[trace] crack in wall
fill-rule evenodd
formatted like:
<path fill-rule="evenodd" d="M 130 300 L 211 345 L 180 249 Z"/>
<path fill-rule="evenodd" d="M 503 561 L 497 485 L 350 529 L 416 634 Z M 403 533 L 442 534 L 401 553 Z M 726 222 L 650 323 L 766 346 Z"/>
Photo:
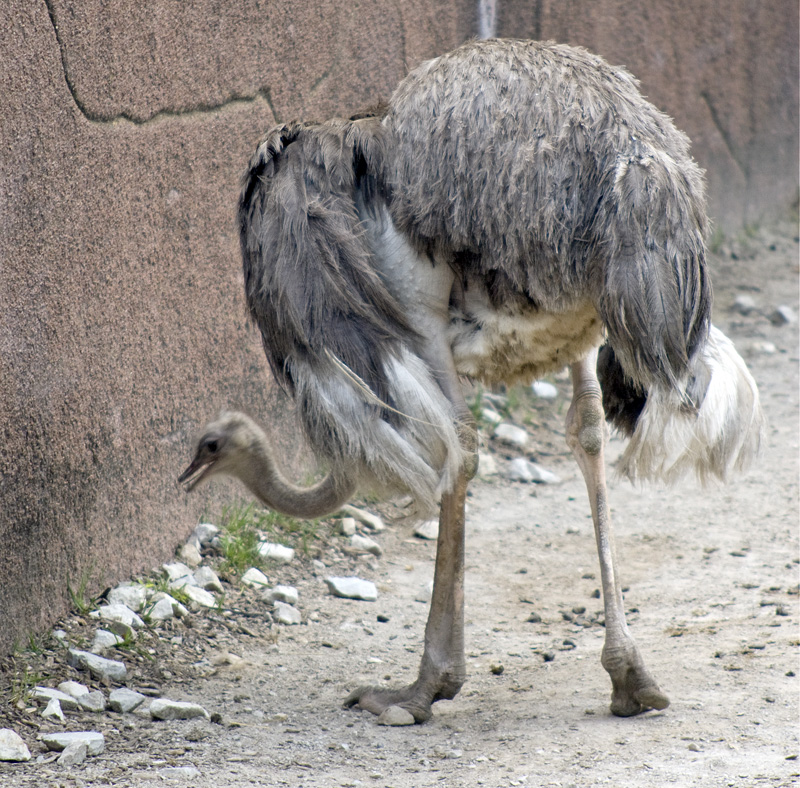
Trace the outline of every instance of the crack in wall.
<path fill-rule="evenodd" d="M 244 104 L 251 104 L 262 99 L 267 105 L 275 121 L 277 117 L 269 88 L 261 88 L 250 94 L 242 95 L 234 93 L 219 103 L 209 104 L 199 104 L 181 110 L 161 109 L 145 118 L 140 118 L 124 111 L 110 116 L 91 111 L 81 99 L 69 71 L 66 58 L 66 47 L 60 36 L 57 17 L 52 0 L 44 0 L 53 29 L 59 50 L 63 76 L 71 97 L 77 109 L 90 122 L 96 124 L 111 124 L 122 120 L 140 126 L 165 119 L 215 113 L 229 107 Z"/>
<path fill-rule="evenodd" d="M 710 117 L 715 127 L 718 131 L 732 159 L 745 178 L 745 182 L 748 186 L 750 182 L 750 175 L 746 162 L 741 161 L 735 150 L 733 141 L 729 133 L 724 126 L 712 103 L 710 96 L 706 91 L 702 91 L 700 94 L 708 109 Z"/>

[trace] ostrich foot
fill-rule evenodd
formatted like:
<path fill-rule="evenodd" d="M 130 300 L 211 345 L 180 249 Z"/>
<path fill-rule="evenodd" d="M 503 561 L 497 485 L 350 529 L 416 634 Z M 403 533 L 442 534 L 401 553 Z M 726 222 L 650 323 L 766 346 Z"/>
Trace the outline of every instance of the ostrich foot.
<path fill-rule="evenodd" d="M 351 692 L 343 704 L 346 708 L 357 707 L 378 715 L 391 706 L 399 706 L 412 714 L 416 723 L 426 722 L 432 715 L 432 704 L 439 700 L 450 700 L 456 696 L 464 682 L 464 678 L 451 676 L 436 680 L 419 678 L 415 683 L 399 689 L 385 689 L 368 686 L 362 686 Z"/>
<path fill-rule="evenodd" d="M 667 708 L 670 702 L 646 667 L 638 649 L 631 639 L 619 647 L 603 649 L 602 664 L 610 676 L 612 683 L 611 711 L 614 715 L 623 717 L 632 716 L 651 709 L 661 710 Z"/>

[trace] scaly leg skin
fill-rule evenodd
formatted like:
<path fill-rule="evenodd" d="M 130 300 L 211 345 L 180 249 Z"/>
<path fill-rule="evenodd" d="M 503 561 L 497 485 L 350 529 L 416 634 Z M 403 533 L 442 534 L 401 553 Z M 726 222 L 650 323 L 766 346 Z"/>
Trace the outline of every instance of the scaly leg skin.
<path fill-rule="evenodd" d="M 466 678 L 466 666 L 464 654 L 464 504 L 469 474 L 462 469 L 453 491 L 443 496 L 441 507 L 433 590 L 430 611 L 426 627 L 424 651 L 417 680 L 409 686 L 394 690 L 366 687 L 361 687 L 352 692 L 343 704 L 347 707 L 357 706 L 378 715 L 389 706 L 396 705 L 409 711 L 418 724 L 427 720 L 432 716 L 431 705 L 438 700 L 455 698 Z"/>
<path fill-rule="evenodd" d="M 621 590 L 616 570 L 616 560 L 612 526 L 608 508 L 605 474 L 604 449 L 608 431 L 605 423 L 600 386 L 596 376 L 597 351 L 593 351 L 587 359 L 572 365 L 573 399 L 567 416 L 566 431 L 568 444 L 583 474 L 590 500 L 600 563 L 605 615 L 606 636 L 600 663 L 610 675 L 612 683 L 611 712 L 618 716 L 631 716 L 650 709 L 665 709 L 669 704 L 669 700 L 647 669 L 626 624 Z"/>

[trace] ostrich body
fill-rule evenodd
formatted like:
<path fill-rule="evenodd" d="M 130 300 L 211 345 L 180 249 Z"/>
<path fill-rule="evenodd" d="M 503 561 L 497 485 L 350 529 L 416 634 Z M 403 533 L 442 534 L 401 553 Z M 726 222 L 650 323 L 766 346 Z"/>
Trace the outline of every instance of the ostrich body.
<path fill-rule="evenodd" d="M 631 438 L 620 466 L 629 477 L 677 480 L 687 472 L 724 478 L 754 457 L 760 440 L 761 416 L 755 384 L 727 338 L 710 324 L 711 292 L 705 261 L 705 207 L 702 174 L 688 154 L 688 139 L 638 93 L 633 77 L 583 50 L 554 44 L 500 40 L 474 42 L 417 67 L 401 82 L 381 116 L 275 127 L 258 147 L 244 179 L 239 215 L 247 301 L 275 377 L 294 394 L 309 441 L 331 470 L 324 481 L 304 492 L 277 475 L 263 433 L 241 414 L 228 414 L 209 427 L 184 478 L 192 485 L 215 472 L 235 474 L 269 506 L 302 516 L 332 512 L 357 489 L 411 495 L 418 517 L 439 511 L 440 522 L 433 595 L 418 680 L 396 690 L 360 687 L 345 702 L 377 713 L 397 703 L 421 721 L 429 718 L 433 701 L 456 696 L 465 679 L 463 624 L 464 498 L 476 465 L 476 433 L 459 384 L 459 374 L 490 383 L 528 381 L 570 366 L 574 397 L 567 416 L 567 441 L 586 479 L 600 559 L 606 626 L 602 663 L 612 679 L 612 712 L 626 716 L 670 703 L 646 667 L 625 623 L 605 486 L 606 418 Z"/>

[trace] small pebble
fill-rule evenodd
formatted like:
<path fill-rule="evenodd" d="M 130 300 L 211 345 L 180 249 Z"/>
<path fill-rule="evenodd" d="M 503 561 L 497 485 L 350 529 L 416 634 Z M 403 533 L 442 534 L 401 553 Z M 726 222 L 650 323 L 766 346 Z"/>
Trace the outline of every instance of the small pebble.
<path fill-rule="evenodd" d="M 341 534 L 348 537 L 353 536 L 356 532 L 356 520 L 352 517 L 344 517 L 339 522 L 339 529 Z"/>
<path fill-rule="evenodd" d="M 371 530 L 378 532 L 385 530 L 385 525 L 380 517 L 370 512 L 355 507 L 350 505 L 345 505 L 341 510 L 343 513 L 355 519 Z"/>
<path fill-rule="evenodd" d="M 57 760 L 58 764 L 64 767 L 76 766 L 82 764 L 86 759 L 89 753 L 88 743 L 84 741 L 73 741 L 64 748 Z"/>
<path fill-rule="evenodd" d="M 105 746 L 105 741 L 102 733 L 95 731 L 87 731 L 85 732 L 61 732 L 45 734 L 41 735 L 41 740 L 49 750 L 62 751 L 71 744 L 75 742 L 83 742 L 87 747 L 88 755 L 93 756 L 101 754 L 104 750 Z"/>
<path fill-rule="evenodd" d="M 119 688 L 112 691 L 109 696 L 109 706 L 114 712 L 125 713 L 132 712 L 142 704 L 145 700 L 146 696 L 138 692 L 125 688 Z"/>
<path fill-rule="evenodd" d="M 439 521 L 435 519 L 432 519 L 417 525 L 414 531 L 414 535 L 422 539 L 429 540 L 437 540 L 439 531 Z"/>
<path fill-rule="evenodd" d="M 545 399 L 555 399 L 558 395 L 558 389 L 553 385 L 544 381 L 537 381 L 532 384 L 531 388 L 535 396 Z"/>
<path fill-rule="evenodd" d="M 287 625 L 295 625 L 300 624 L 302 620 L 300 612 L 293 606 L 284 602 L 274 601 L 273 615 L 274 619 L 279 623 Z"/>
<path fill-rule="evenodd" d="M 399 706 L 394 705 L 386 708 L 377 718 L 377 724 L 387 726 L 404 726 L 413 725 L 415 722 L 413 715 L 407 710 Z"/>
<path fill-rule="evenodd" d="M 356 533 L 351 536 L 349 540 L 349 548 L 355 552 L 371 554 L 380 557 L 383 551 L 379 544 L 373 540 Z"/>
<path fill-rule="evenodd" d="M 529 436 L 526 430 L 508 423 L 501 423 L 496 426 L 493 432 L 493 436 L 501 442 L 512 446 L 519 449 L 524 449 L 527 445 L 529 440 Z"/>
<path fill-rule="evenodd" d="M 92 691 L 79 697 L 78 701 L 82 709 L 88 711 L 97 713 L 105 711 L 107 705 L 105 697 L 101 691 Z"/>
<path fill-rule="evenodd" d="M 190 541 L 181 546 L 178 555 L 182 562 L 193 569 L 198 567 L 202 562 L 202 556 L 198 546 L 192 541 Z"/>
<path fill-rule="evenodd" d="M 773 325 L 782 326 L 795 323 L 797 319 L 795 312 L 791 307 L 783 305 L 778 307 L 770 314 L 769 318 Z"/>
<path fill-rule="evenodd" d="M 376 601 L 378 594 L 377 589 L 374 583 L 355 577 L 329 577 L 324 580 L 331 594 L 338 597 L 363 600 L 368 601 Z"/>
<path fill-rule="evenodd" d="M 279 601 L 291 605 L 296 605 L 299 600 L 299 595 L 297 589 L 291 586 L 281 585 L 276 586 L 263 592 L 262 599 L 267 602 L 272 603 Z"/>
<path fill-rule="evenodd" d="M 204 708 L 197 704 L 189 702 L 183 702 L 162 698 L 157 698 L 152 701 L 149 708 L 150 715 L 153 719 L 164 720 L 185 720 L 200 717 L 209 718 L 209 714 Z"/>
<path fill-rule="evenodd" d="M 16 732 L 10 729 L 5 728 L 0 730 L 0 761 L 13 762 L 25 762 L 31 760 L 31 754 L 26 744 Z"/>
<path fill-rule="evenodd" d="M 251 567 L 242 575 L 241 582 L 247 585 L 257 587 L 265 587 L 269 585 L 269 579 L 265 574 L 255 567 Z"/>
<path fill-rule="evenodd" d="M 294 559 L 295 553 L 293 549 L 280 544 L 265 542 L 260 542 L 258 549 L 259 554 L 262 558 L 280 563 L 289 563 Z"/>
<path fill-rule="evenodd" d="M 61 722 L 65 722 L 65 719 L 59 700 L 54 697 L 49 700 L 45 709 L 41 712 L 41 716 L 46 719 L 56 719 Z"/>

